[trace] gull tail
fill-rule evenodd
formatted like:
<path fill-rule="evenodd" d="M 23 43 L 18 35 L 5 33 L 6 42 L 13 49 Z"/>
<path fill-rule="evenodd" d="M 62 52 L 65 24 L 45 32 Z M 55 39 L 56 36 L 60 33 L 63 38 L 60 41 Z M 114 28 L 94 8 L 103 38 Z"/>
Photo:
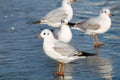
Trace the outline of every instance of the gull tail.
<path fill-rule="evenodd" d="M 39 21 L 29 22 L 26 23 L 28 24 L 40 24 L 41 23 L 40 19 Z"/>
<path fill-rule="evenodd" d="M 68 24 L 70 27 L 71 28 L 76 26 L 80 26 L 85 23 L 83 22 L 74 23 L 68 22 Z"/>
<path fill-rule="evenodd" d="M 90 53 L 82 51 L 82 56 L 87 56 L 85 57 L 92 56 L 96 56 L 96 54 L 94 53 Z"/>
<path fill-rule="evenodd" d="M 96 56 L 96 54 L 95 53 L 91 53 L 82 51 L 78 51 L 78 54 L 73 55 L 76 56 L 80 56 L 78 57 L 85 56 L 85 57 L 92 56 Z"/>
<path fill-rule="evenodd" d="M 67 24 L 71 27 L 73 27 L 76 23 L 67 22 L 69 23 Z"/>

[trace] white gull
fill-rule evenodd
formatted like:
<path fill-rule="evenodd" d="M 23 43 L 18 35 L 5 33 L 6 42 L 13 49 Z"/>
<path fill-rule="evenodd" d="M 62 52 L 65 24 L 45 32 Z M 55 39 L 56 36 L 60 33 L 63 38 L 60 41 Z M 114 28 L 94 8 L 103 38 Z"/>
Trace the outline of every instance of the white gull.
<path fill-rule="evenodd" d="M 99 41 L 97 34 L 102 34 L 106 32 L 110 29 L 111 25 L 111 20 L 109 16 L 112 16 L 112 13 L 111 13 L 109 8 L 107 7 L 104 8 L 100 11 L 100 15 L 96 17 L 92 18 L 91 18 L 88 20 L 84 22 L 70 23 L 68 24 L 70 25 L 72 29 L 77 29 L 84 32 L 89 35 L 91 35 L 92 38 L 94 42 L 94 46 L 100 47 L 101 46 L 105 44 L 100 42 Z"/>
<path fill-rule="evenodd" d="M 53 35 L 54 33 L 55 38 L 61 41 L 68 43 L 71 41 L 72 37 L 72 32 L 69 26 L 67 25 L 68 23 L 66 19 L 62 19 L 61 21 L 61 25 L 59 29 L 56 29 L 56 27 L 53 31 Z"/>
<path fill-rule="evenodd" d="M 53 34 L 50 30 L 46 29 L 44 29 L 40 34 L 35 37 L 39 38 L 42 37 L 44 39 L 43 44 L 43 48 L 46 55 L 55 60 L 59 62 L 59 65 L 58 72 L 55 73 L 59 76 L 64 76 L 64 63 L 68 63 L 74 60 L 81 58 L 86 58 L 88 56 L 93 56 L 96 54 L 90 54 L 86 52 L 81 51 L 77 51 L 75 48 L 68 44 L 64 42 L 60 41 L 56 39 L 55 39 Z M 63 67 L 60 67 L 61 66 Z"/>
<path fill-rule="evenodd" d="M 49 12 L 46 16 L 39 20 L 40 21 L 31 22 L 29 23 L 36 24 L 47 24 L 52 27 L 60 27 L 61 23 L 61 20 L 64 18 L 66 18 L 68 22 L 69 21 L 72 19 L 73 15 L 73 10 L 71 6 L 71 3 L 75 2 L 77 0 L 63 0 L 62 2 L 62 6 Z"/>

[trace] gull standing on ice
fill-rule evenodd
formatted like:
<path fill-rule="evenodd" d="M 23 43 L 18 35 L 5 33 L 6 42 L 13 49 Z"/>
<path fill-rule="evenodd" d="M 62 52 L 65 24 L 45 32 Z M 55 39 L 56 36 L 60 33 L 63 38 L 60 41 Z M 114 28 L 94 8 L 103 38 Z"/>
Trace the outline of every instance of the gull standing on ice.
<path fill-rule="evenodd" d="M 43 47 L 44 51 L 46 54 L 48 56 L 53 59 L 58 61 L 59 62 L 58 71 L 54 73 L 58 76 L 63 76 L 64 79 L 64 63 L 68 63 L 79 58 L 84 58 L 88 56 L 93 56 L 96 54 L 91 54 L 86 52 L 78 51 L 68 44 L 64 42 L 60 41 L 56 39 L 55 39 L 53 34 L 50 30 L 46 29 L 44 29 L 40 34 L 35 37 L 39 38 L 43 38 L 44 39 L 43 43 Z"/>
<path fill-rule="evenodd" d="M 53 31 L 53 34 L 55 38 L 61 41 L 68 43 L 71 41 L 72 37 L 72 32 L 69 26 L 68 27 L 68 23 L 66 19 L 62 19 L 61 21 L 61 25 L 59 29 L 56 29 L 56 27 Z"/>
<path fill-rule="evenodd" d="M 109 16 L 113 16 L 111 12 L 110 13 L 110 9 L 106 7 L 107 8 L 103 8 L 100 12 L 99 16 L 95 17 L 96 18 L 91 18 L 85 22 L 71 23 L 68 24 L 71 25 L 72 30 L 73 29 L 77 29 L 82 31 L 89 35 L 91 35 L 92 38 L 94 42 L 94 46 L 100 47 L 101 46 L 105 44 L 100 42 L 99 41 L 97 34 L 102 34 L 108 31 L 111 26 L 111 20 Z"/>
<path fill-rule="evenodd" d="M 36 24 L 47 24 L 52 27 L 60 27 L 61 23 L 61 20 L 64 18 L 66 18 L 68 22 L 69 21 L 72 19 L 73 15 L 73 10 L 71 6 L 71 4 L 75 2 L 77 0 L 63 0 L 62 2 L 62 6 L 49 12 L 46 16 L 39 20 L 40 21 L 31 22 L 29 23 Z"/>

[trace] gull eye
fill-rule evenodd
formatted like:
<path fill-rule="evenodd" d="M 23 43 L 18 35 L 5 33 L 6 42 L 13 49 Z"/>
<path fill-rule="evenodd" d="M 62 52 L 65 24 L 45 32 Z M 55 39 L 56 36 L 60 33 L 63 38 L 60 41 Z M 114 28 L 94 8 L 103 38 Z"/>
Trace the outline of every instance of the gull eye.
<path fill-rule="evenodd" d="M 46 34 L 49 35 L 49 33 Z"/>
<path fill-rule="evenodd" d="M 46 33 L 43 33 L 43 35 L 46 35 Z"/>
<path fill-rule="evenodd" d="M 103 12 L 104 11 L 100 12 L 103 13 Z"/>
<path fill-rule="evenodd" d="M 70 2 L 67 2 L 67 4 L 70 4 Z"/>
<path fill-rule="evenodd" d="M 107 13 L 107 11 L 104 11 L 104 13 Z"/>

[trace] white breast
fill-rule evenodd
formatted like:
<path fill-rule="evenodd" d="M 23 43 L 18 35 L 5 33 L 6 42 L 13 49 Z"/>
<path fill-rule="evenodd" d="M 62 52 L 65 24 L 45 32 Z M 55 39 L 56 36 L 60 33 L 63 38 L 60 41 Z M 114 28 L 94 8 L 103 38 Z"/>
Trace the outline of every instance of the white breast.
<path fill-rule="evenodd" d="M 108 31 L 111 26 L 111 19 L 108 17 L 104 18 L 100 21 L 99 25 L 100 23 L 100 29 L 96 31 L 98 34 L 102 34 Z"/>
<path fill-rule="evenodd" d="M 47 56 L 53 59 L 57 60 L 61 55 L 55 52 L 53 48 L 54 46 L 53 42 L 46 41 L 48 42 L 44 41 L 43 46 L 44 51 Z"/>
<path fill-rule="evenodd" d="M 70 7 L 66 9 L 66 12 L 68 16 L 67 19 L 69 21 L 72 19 L 73 15 L 73 10 L 71 6 Z"/>
<path fill-rule="evenodd" d="M 72 34 L 71 30 L 68 25 L 64 25 L 66 24 L 62 25 L 58 36 L 58 40 L 62 40 L 61 41 L 69 43 L 70 42 L 72 38 Z"/>

